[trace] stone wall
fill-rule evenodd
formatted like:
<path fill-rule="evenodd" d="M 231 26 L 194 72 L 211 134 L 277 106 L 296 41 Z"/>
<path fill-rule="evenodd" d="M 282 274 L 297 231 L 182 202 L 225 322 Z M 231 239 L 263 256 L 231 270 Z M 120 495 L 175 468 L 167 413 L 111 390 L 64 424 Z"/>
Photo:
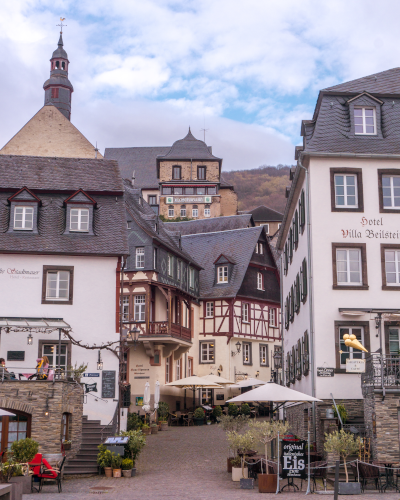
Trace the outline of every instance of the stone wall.
<path fill-rule="evenodd" d="M 31 416 L 31 438 L 39 443 L 41 453 L 60 453 L 61 425 L 63 413 L 70 413 L 69 438 L 72 442 L 71 450 L 66 453 L 68 458 L 75 456 L 80 447 L 82 436 L 83 390 L 81 385 L 74 382 L 58 381 L 54 383 L 47 381 L 4 381 L 0 386 L 0 408 L 11 411 L 16 410 Z M 48 416 L 45 415 L 46 407 L 46 401 L 48 401 Z"/>
<path fill-rule="evenodd" d="M 205 203 L 190 204 L 186 203 L 174 203 L 174 218 L 181 217 L 180 213 L 181 205 L 185 205 L 186 209 L 186 217 L 192 219 L 192 209 L 195 204 L 198 208 L 198 217 L 195 219 L 201 219 L 217 217 L 221 216 L 221 204 L 219 196 L 212 196 L 212 202 L 210 205 L 210 216 L 205 217 L 204 213 Z M 168 212 L 169 204 L 165 204 L 166 198 L 165 196 L 160 196 L 160 207 L 159 209 L 160 215 L 164 216 L 167 220 L 169 217 Z"/>
<path fill-rule="evenodd" d="M 238 205 L 238 201 L 236 192 L 230 189 L 219 189 L 219 193 L 221 196 L 221 215 L 226 216 L 237 215 Z"/>
<path fill-rule="evenodd" d="M 219 171 L 219 163 L 214 161 L 205 161 L 193 160 L 193 162 L 187 161 L 180 161 L 177 160 L 173 161 L 161 161 L 159 166 L 160 172 L 159 178 L 160 182 L 172 181 L 172 168 L 175 164 L 181 166 L 181 181 L 197 181 L 197 165 L 206 166 L 206 180 L 209 181 L 219 182 L 220 178 Z"/>

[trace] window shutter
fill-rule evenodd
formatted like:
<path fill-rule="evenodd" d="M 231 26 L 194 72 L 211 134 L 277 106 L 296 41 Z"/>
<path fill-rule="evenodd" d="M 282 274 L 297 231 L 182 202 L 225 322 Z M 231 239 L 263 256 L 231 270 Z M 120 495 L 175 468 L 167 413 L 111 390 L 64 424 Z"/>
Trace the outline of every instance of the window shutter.
<path fill-rule="evenodd" d="M 308 289 L 307 280 L 307 263 L 305 258 L 302 263 L 302 267 L 301 272 L 302 276 L 301 285 L 301 299 L 303 303 L 305 303 L 307 298 Z"/>
<path fill-rule="evenodd" d="M 297 343 L 297 369 L 298 367 L 297 374 L 297 379 L 300 380 L 302 375 L 302 343 L 300 339 L 299 339 Z"/>
<path fill-rule="evenodd" d="M 306 331 L 303 338 L 304 342 L 303 347 L 303 357 L 304 361 L 303 366 L 303 371 L 304 375 L 308 375 L 309 371 L 309 344 L 308 332 Z"/>
<path fill-rule="evenodd" d="M 304 231 L 305 223 L 305 194 L 303 189 L 300 196 L 299 206 L 300 212 L 300 223 L 301 233 L 305 232 Z"/>
<path fill-rule="evenodd" d="M 291 383 L 294 383 L 295 381 L 295 363 L 296 357 L 295 352 L 295 348 L 296 347 L 292 346 L 291 359 L 291 368 L 292 366 L 291 373 Z"/>
<path fill-rule="evenodd" d="M 290 321 L 293 322 L 294 318 L 294 286 L 292 285 L 290 293 Z"/>
<path fill-rule="evenodd" d="M 299 238 L 299 222 L 298 211 L 296 208 L 293 223 L 293 229 L 294 247 L 297 249 Z"/>
<path fill-rule="evenodd" d="M 290 353 L 288 352 L 286 356 L 286 364 L 285 371 L 286 381 L 286 385 L 289 386 L 290 384 Z"/>
<path fill-rule="evenodd" d="M 289 231 L 288 246 L 288 259 L 290 262 L 290 263 L 292 262 L 293 254 L 293 231 L 292 226 Z"/>
<path fill-rule="evenodd" d="M 295 293 L 296 297 L 295 302 L 295 309 L 296 313 L 299 313 L 300 309 L 301 300 L 300 299 L 301 290 L 300 289 L 300 274 L 298 273 L 296 277 L 295 286 Z"/>
<path fill-rule="evenodd" d="M 289 327 L 289 296 L 287 296 L 285 303 L 285 327 L 287 331 Z"/>
<path fill-rule="evenodd" d="M 284 265 L 284 273 L 286 276 L 288 269 L 288 246 L 286 241 L 285 245 L 284 250 L 283 260 L 284 259 L 283 263 Z"/>

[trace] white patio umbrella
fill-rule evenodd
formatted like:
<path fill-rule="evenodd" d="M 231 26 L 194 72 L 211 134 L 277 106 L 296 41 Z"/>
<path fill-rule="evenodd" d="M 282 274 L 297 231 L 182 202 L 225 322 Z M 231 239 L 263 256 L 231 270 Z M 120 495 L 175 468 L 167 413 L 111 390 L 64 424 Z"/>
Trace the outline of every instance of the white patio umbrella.
<path fill-rule="evenodd" d="M 266 384 L 266 382 L 258 379 L 249 377 L 249 378 L 244 379 L 233 385 L 231 388 L 235 389 L 236 388 L 244 388 L 249 387 L 258 386 Z"/>
<path fill-rule="evenodd" d="M 215 384 L 222 385 L 232 385 L 236 384 L 234 382 L 214 374 L 211 374 L 200 377 L 210 382 L 217 383 Z"/>
<path fill-rule="evenodd" d="M 217 384 L 209 381 L 204 378 L 193 375 L 193 376 L 181 379 L 165 384 L 165 386 L 172 386 L 184 389 L 193 389 L 193 406 L 195 406 L 195 393 L 196 389 L 201 388 L 209 388 L 213 389 L 218 388 L 222 388 L 222 385 Z"/>
<path fill-rule="evenodd" d="M 321 400 L 295 390 L 276 384 L 272 382 L 268 382 L 261 386 L 233 398 L 227 401 L 232 403 L 239 402 L 274 402 L 278 403 L 293 402 L 320 402 Z"/>
<path fill-rule="evenodd" d="M 146 413 L 150 412 L 150 386 L 149 382 L 146 382 L 145 386 L 143 402 L 143 407 L 142 407 L 145 412 Z"/>
<path fill-rule="evenodd" d="M 154 409 L 157 410 L 159 405 L 158 405 L 160 398 L 160 384 L 158 380 L 157 380 L 155 385 L 154 402 Z"/>

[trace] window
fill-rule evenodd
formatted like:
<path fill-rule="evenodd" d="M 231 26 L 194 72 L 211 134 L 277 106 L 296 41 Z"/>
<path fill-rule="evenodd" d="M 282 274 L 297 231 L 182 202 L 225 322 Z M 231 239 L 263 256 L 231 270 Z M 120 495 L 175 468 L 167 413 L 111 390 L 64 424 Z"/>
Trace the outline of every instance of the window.
<path fill-rule="evenodd" d="M 361 253 L 360 249 L 336 249 L 337 277 L 337 285 L 358 284 L 362 284 L 361 273 Z"/>
<path fill-rule="evenodd" d="M 62 436 L 61 435 L 62 441 L 70 440 L 69 439 L 69 427 L 70 414 L 68 413 L 63 413 L 62 418 L 61 426 L 61 430 Z"/>
<path fill-rule="evenodd" d="M 14 210 L 14 230 L 33 230 L 33 222 L 34 208 L 26 206 L 16 206 Z"/>
<path fill-rule="evenodd" d="M 181 166 L 173 166 L 173 170 L 172 175 L 173 180 L 180 180 L 181 178 Z"/>
<path fill-rule="evenodd" d="M 389 349 L 386 349 L 386 354 L 390 354 L 398 356 L 400 352 L 400 346 L 399 339 L 400 341 L 399 332 L 399 328 L 389 328 L 388 331 L 388 337 Z"/>
<path fill-rule="evenodd" d="M 218 269 L 218 278 L 217 282 L 220 283 L 228 283 L 228 266 L 219 266 Z"/>
<path fill-rule="evenodd" d="M 288 243 L 286 242 L 285 244 L 283 258 L 284 274 L 287 275 L 288 267 L 289 263 L 288 258 Z"/>
<path fill-rule="evenodd" d="M 206 302 L 206 316 L 207 318 L 214 317 L 214 302 Z"/>
<path fill-rule="evenodd" d="M 268 366 L 268 346 L 266 345 L 260 344 L 260 366 Z"/>
<path fill-rule="evenodd" d="M 215 195 L 216 193 L 216 186 L 211 186 L 213 187 L 208 187 L 207 190 L 207 194 L 210 195 Z"/>
<path fill-rule="evenodd" d="M 169 253 L 167 258 L 168 262 L 168 267 L 167 272 L 168 270 L 168 276 L 172 276 L 173 272 L 173 258 Z"/>
<path fill-rule="evenodd" d="M 145 295 L 136 295 L 134 298 L 134 317 L 135 321 L 142 322 L 146 321 L 145 320 L 145 305 L 146 307 L 145 300 Z"/>
<path fill-rule="evenodd" d="M 243 364 L 246 365 L 252 365 L 252 350 L 251 348 L 252 344 L 247 342 L 243 342 L 242 346 L 243 358 Z"/>
<path fill-rule="evenodd" d="M 275 308 L 269 308 L 269 325 L 272 327 L 276 327 L 277 325 L 277 309 Z"/>
<path fill-rule="evenodd" d="M 197 195 L 205 195 L 206 189 L 205 187 L 197 187 L 196 191 L 197 193 Z"/>
<path fill-rule="evenodd" d="M 269 234 L 269 223 L 263 223 L 265 224 L 260 224 L 264 227 L 266 234 Z"/>
<path fill-rule="evenodd" d="M 357 197 L 357 179 L 355 175 L 345 175 L 335 174 L 335 200 L 336 207 L 358 208 Z"/>
<path fill-rule="evenodd" d="M 192 187 L 185 187 L 185 194 L 188 195 L 193 195 L 194 193 L 194 188 Z"/>
<path fill-rule="evenodd" d="M 162 191 L 164 195 L 171 195 L 172 193 L 172 188 L 168 186 L 163 186 Z"/>
<path fill-rule="evenodd" d="M 382 175 L 382 185 L 383 209 L 389 209 L 393 208 L 400 209 L 400 176 L 388 176 Z"/>
<path fill-rule="evenodd" d="M 197 205 L 193 205 L 192 212 L 192 216 L 193 218 L 197 218 L 198 216 L 198 207 Z"/>
<path fill-rule="evenodd" d="M 69 294 L 69 287 L 70 273 L 67 271 L 48 271 L 47 275 L 46 298 L 53 300 L 68 300 Z"/>
<path fill-rule="evenodd" d="M 242 322 L 247 323 L 249 323 L 249 303 L 242 303 Z"/>
<path fill-rule="evenodd" d="M 174 194 L 177 195 L 182 195 L 183 193 L 183 188 L 181 187 L 174 187 L 173 190 Z"/>
<path fill-rule="evenodd" d="M 41 356 L 46 356 L 49 360 L 49 366 L 53 369 L 58 368 L 58 364 L 60 361 L 60 367 L 62 371 L 66 371 L 68 369 L 67 360 L 67 345 L 62 343 L 61 348 L 61 356 L 59 360 L 59 344 L 51 344 L 47 343 L 42 345 L 42 351 Z"/>
<path fill-rule="evenodd" d="M 81 208 L 75 209 L 70 208 L 70 231 L 75 231 L 88 232 L 89 228 L 89 210 Z"/>
<path fill-rule="evenodd" d="M 189 288 L 194 289 L 194 269 L 190 267 L 189 268 Z"/>
<path fill-rule="evenodd" d="M 186 217 L 186 206 L 184 205 L 182 205 L 180 209 L 180 216 L 182 217 Z"/>
<path fill-rule="evenodd" d="M 290 322 L 292 322 L 293 324 L 294 318 L 294 309 L 295 311 L 294 302 L 295 298 L 294 293 L 294 285 L 292 285 L 291 288 L 289 297 L 290 299 L 290 303 L 289 316 Z"/>
<path fill-rule="evenodd" d="M 257 245 L 256 253 L 263 254 L 264 254 L 264 244 L 262 242 L 258 242 Z"/>
<path fill-rule="evenodd" d="M 204 212 L 204 216 L 206 217 L 210 217 L 211 214 L 210 205 L 205 205 Z"/>
<path fill-rule="evenodd" d="M 174 206 L 170 205 L 168 208 L 168 216 L 169 218 L 173 218 L 174 216 Z"/>
<path fill-rule="evenodd" d="M 303 366 L 302 367 L 302 371 L 305 376 L 308 375 L 309 371 L 310 362 L 309 347 L 309 339 L 308 332 L 306 331 L 303 336 L 302 341 L 302 351 L 303 355 L 302 362 Z"/>
<path fill-rule="evenodd" d="M 386 286 L 400 286 L 400 248 L 397 250 L 393 249 L 385 249 L 385 266 Z"/>
<path fill-rule="evenodd" d="M 182 261 L 178 260 L 177 263 L 177 279 L 180 283 L 181 280 L 182 272 Z"/>
<path fill-rule="evenodd" d="M 292 263 L 293 255 L 293 229 L 291 226 L 289 230 L 288 243 L 288 258 L 290 263 Z"/>
<path fill-rule="evenodd" d="M 166 372 L 165 377 L 166 383 L 172 382 L 171 381 L 171 372 L 170 374 L 171 366 L 171 358 L 172 356 L 166 358 L 166 365 L 165 363 L 166 368 Z"/>
<path fill-rule="evenodd" d="M 17 415 L 3 416 L 0 422 L 1 424 L 0 437 L 2 445 L 2 449 L 6 448 L 10 449 L 13 442 L 29 437 L 30 433 L 31 417 L 26 415 L 16 414 Z"/>
<path fill-rule="evenodd" d="M 278 223 L 278 229 L 280 229 L 282 225 L 281 223 Z"/>
<path fill-rule="evenodd" d="M 123 296 L 122 309 L 122 321 L 128 321 L 129 319 L 129 296 Z"/>
<path fill-rule="evenodd" d="M 153 266 L 156 271 L 157 268 L 157 264 L 158 250 L 159 249 L 155 248 L 153 250 Z"/>
<path fill-rule="evenodd" d="M 59 98 L 59 88 L 51 88 L 51 98 Z M 57 62 L 58 64 L 58 61 Z"/>
<path fill-rule="evenodd" d="M 354 113 L 355 135 L 372 135 L 376 133 L 376 129 L 375 108 L 362 108 L 354 107 Z"/>
<path fill-rule="evenodd" d="M 193 359 L 192 357 L 188 357 L 188 377 L 193 376 Z"/>
<path fill-rule="evenodd" d="M 176 380 L 178 380 L 182 378 L 181 369 L 181 359 L 178 359 L 176 362 Z"/>
<path fill-rule="evenodd" d="M 345 334 L 352 334 L 356 336 L 357 340 L 364 346 L 364 329 L 361 327 L 339 327 L 340 347 L 340 351 L 343 351 L 340 354 L 340 368 L 346 368 L 346 359 L 364 359 L 365 355 L 363 351 L 346 346 L 342 336 Z"/>
<path fill-rule="evenodd" d="M 156 205 L 157 203 L 157 196 L 155 195 L 149 195 L 148 198 L 148 204 L 151 205 Z"/>
<path fill-rule="evenodd" d="M 262 273 L 258 272 L 257 273 L 257 289 L 259 290 L 263 290 L 263 277 Z"/>
<path fill-rule="evenodd" d="M 215 342 L 213 341 L 201 341 L 200 344 L 200 363 L 214 363 L 215 361 Z"/>
<path fill-rule="evenodd" d="M 206 166 L 198 166 L 197 169 L 197 179 L 200 180 L 206 180 Z"/>
<path fill-rule="evenodd" d="M 145 266 L 145 257 L 144 248 L 142 247 L 137 247 L 136 250 L 136 268 L 144 268 Z"/>
<path fill-rule="evenodd" d="M 213 400 L 212 395 L 212 389 L 201 389 L 201 404 L 204 405 L 212 405 Z"/>

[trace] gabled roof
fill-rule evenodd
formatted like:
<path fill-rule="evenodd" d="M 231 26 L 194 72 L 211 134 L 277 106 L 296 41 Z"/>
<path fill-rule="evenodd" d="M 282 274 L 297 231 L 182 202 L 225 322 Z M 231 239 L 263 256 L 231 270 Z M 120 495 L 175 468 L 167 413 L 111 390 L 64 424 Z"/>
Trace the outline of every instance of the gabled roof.
<path fill-rule="evenodd" d="M 175 141 L 167 154 L 161 155 L 157 158 L 158 161 L 167 160 L 200 160 L 217 161 L 221 163 L 222 159 L 215 157 L 211 152 L 205 142 L 197 139 L 193 136 L 189 126 L 189 130 L 187 134 L 183 139 Z"/>
<path fill-rule="evenodd" d="M 380 104 L 381 106 L 383 103 L 383 101 L 373 96 L 367 92 L 363 92 L 353 97 L 347 101 L 347 105 L 348 104 L 356 100 L 357 100 L 363 96 L 365 96 Z"/>
<path fill-rule="evenodd" d="M 138 147 L 116 148 L 105 148 L 105 159 L 118 161 L 119 167 L 121 171 L 122 178 L 132 180 L 133 171 L 135 171 L 135 178 L 134 187 L 142 189 L 159 189 L 159 181 L 157 177 L 157 156 L 168 153 L 170 146 L 164 147 Z"/>
<path fill-rule="evenodd" d="M 272 221 L 282 221 L 283 217 L 283 214 L 275 210 L 263 205 L 262 205 L 246 212 L 252 215 L 255 222 Z"/>
<path fill-rule="evenodd" d="M 40 203 L 41 201 L 35 194 L 26 187 L 25 186 L 11 196 L 8 199 L 9 202 L 17 200 L 29 201 L 36 202 Z"/>
<path fill-rule="evenodd" d="M 189 254 L 204 268 L 200 273 L 200 298 L 206 298 L 235 297 L 240 289 L 254 251 L 256 243 L 264 229 L 261 225 L 257 227 L 240 229 L 221 232 L 208 233 L 182 236 L 182 247 Z M 215 285 L 215 268 L 214 264 L 221 254 L 234 263 L 232 272 L 228 284 L 220 285 Z"/>
<path fill-rule="evenodd" d="M 372 94 L 400 94 L 400 67 L 396 67 L 388 70 L 346 82 L 330 87 L 323 89 L 322 92 L 329 92 L 336 93 L 340 92 L 349 93 L 360 93 L 365 91 Z"/>
<path fill-rule="evenodd" d="M 96 201 L 90 196 L 81 189 L 80 189 L 74 193 L 65 200 L 65 204 L 72 203 L 78 203 L 83 204 L 83 203 L 96 205 Z"/>
<path fill-rule="evenodd" d="M 204 233 L 230 230 L 249 227 L 254 227 L 254 223 L 251 214 L 241 214 L 243 215 L 225 216 L 217 217 L 206 219 L 201 219 L 189 221 L 175 222 L 169 222 L 165 223 L 165 228 L 168 230 L 177 231 L 184 235 Z"/>

